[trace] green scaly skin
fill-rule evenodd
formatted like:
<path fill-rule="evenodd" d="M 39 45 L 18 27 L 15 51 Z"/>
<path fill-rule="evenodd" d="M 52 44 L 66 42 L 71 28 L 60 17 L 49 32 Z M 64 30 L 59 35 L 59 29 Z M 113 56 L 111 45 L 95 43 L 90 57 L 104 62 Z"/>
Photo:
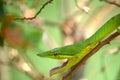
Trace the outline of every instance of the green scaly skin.
<path fill-rule="evenodd" d="M 96 33 L 86 40 L 82 42 L 71 45 L 65 46 L 60 48 L 56 48 L 52 50 L 46 52 L 40 53 L 39 52 L 38 56 L 43 57 L 45 57 L 57 59 L 67 59 L 65 58 L 69 59 L 67 63 L 66 64 L 66 65 L 59 67 L 56 68 L 51 71 L 50 75 L 51 75 L 65 71 L 69 69 L 76 64 L 83 58 L 98 45 L 99 42 L 101 41 L 116 29 L 120 26 L 120 14 L 117 15 L 113 17 L 104 24 Z"/>

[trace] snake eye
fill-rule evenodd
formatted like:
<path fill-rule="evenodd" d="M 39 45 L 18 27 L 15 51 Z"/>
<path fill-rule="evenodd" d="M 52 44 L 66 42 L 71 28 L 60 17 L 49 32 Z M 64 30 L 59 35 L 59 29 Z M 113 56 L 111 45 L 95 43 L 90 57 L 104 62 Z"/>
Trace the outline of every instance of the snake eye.
<path fill-rule="evenodd" d="M 58 54 L 58 52 L 54 52 L 54 56 L 57 56 Z"/>

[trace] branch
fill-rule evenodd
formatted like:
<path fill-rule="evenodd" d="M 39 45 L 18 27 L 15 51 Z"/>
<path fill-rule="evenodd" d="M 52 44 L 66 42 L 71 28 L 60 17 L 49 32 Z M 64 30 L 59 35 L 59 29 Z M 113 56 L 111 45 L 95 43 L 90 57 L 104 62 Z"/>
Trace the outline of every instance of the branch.
<path fill-rule="evenodd" d="M 21 54 L 15 49 L 10 49 L 12 50 L 8 51 L 9 59 L 10 60 L 6 63 L 1 60 L 0 63 L 1 61 L 1 65 L 8 66 L 10 66 L 11 68 L 11 66 L 15 68 L 24 74 L 29 77 L 33 80 L 51 80 L 49 79 L 51 78 L 47 77 L 38 71 L 35 66 L 34 66 L 30 60 L 26 55 L 27 54 Z"/>
<path fill-rule="evenodd" d="M 90 8 L 86 6 L 89 5 L 90 1 L 86 1 L 86 0 L 81 1 L 82 3 L 79 7 L 77 0 L 75 0 L 75 3 L 76 7 L 86 13 L 88 13 L 90 9 Z"/>
<path fill-rule="evenodd" d="M 116 6 L 120 7 L 120 4 L 117 3 L 113 1 L 107 0 L 101 0 L 99 1 L 104 1 L 110 4 L 112 4 Z"/>
<path fill-rule="evenodd" d="M 111 41 L 115 38 L 120 35 L 120 33 L 119 32 L 115 32 L 115 33 L 111 35 L 103 41 L 98 44 L 92 51 L 88 54 L 76 65 L 74 67 L 70 73 L 69 73 L 65 76 L 64 76 L 62 80 L 70 80 L 70 79 L 78 70 L 87 60 L 88 59 L 100 49 L 105 45 L 110 43 L 110 41 Z"/>
<path fill-rule="evenodd" d="M 20 18 L 16 18 L 13 20 L 31 20 L 36 18 L 41 12 L 45 7 L 45 6 L 53 1 L 54 0 L 48 0 L 48 1 L 43 4 L 43 5 L 36 14 L 32 17 L 26 18 L 27 17 Z"/>

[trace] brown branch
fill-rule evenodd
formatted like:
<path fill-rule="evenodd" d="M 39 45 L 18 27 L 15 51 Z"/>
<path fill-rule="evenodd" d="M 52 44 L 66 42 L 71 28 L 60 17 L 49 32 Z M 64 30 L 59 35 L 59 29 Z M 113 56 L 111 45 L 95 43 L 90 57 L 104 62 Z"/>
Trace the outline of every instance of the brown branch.
<path fill-rule="evenodd" d="M 98 44 L 91 52 L 87 55 L 76 65 L 74 67 L 70 73 L 69 73 L 65 76 L 64 76 L 62 80 L 70 80 L 70 79 L 78 70 L 87 60 L 88 59 L 100 49 L 105 45 L 110 43 L 110 41 L 111 41 L 115 38 L 120 35 L 120 33 L 119 32 L 115 32 L 115 33 L 111 35 L 107 38 Z"/>
<path fill-rule="evenodd" d="M 110 4 L 112 4 L 116 6 L 120 7 L 120 4 L 117 3 L 113 1 L 107 0 L 101 0 L 99 1 L 104 1 Z"/>
<path fill-rule="evenodd" d="M 9 65 L 17 69 L 21 72 L 25 74 L 31 78 L 33 79 L 31 80 L 50 80 L 50 78 L 45 76 L 36 69 L 36 68 L 30 60 L 25 54 L 21 54 L 15 50 L 13 49 L 9 52 L 10 58 L 10 60 Z M 25 65 L 26 63 L 26 67 Z M 25 67 L 27 68 L 24 68 Z"/>
<path fill-rule="evenodd" d="M 27 17 L 20 18 L 16 18 L 13 20 L 31 20 L 36 18 L 41 12 L 45 7 L 45 6 L 53 1 L 54 0 L 48 0 L 48 1 L 43 4 L 43 5 L 36 14 L 32 17 L 26 18 Z"/>

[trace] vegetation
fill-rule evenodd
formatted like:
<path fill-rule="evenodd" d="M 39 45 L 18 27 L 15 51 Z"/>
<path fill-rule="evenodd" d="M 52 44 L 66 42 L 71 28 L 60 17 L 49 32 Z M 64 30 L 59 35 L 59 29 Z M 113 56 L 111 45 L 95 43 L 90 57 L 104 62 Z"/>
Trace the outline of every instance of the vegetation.
<path fill-rule="evenodd" d="M 53 76 L 49 76 L 49 71 L 53 68 L 60 65 L 66 61 L 67 60 L 59 60 L 48 58 L 44 58 L 37 56 L 37 54 L 55 48 L 80 42 L 87 39 L 88 38 L 101 26 L 112 17 L 118 14 L 120 14 L 120 1 L 118 0 L 0 0 L 0 80 L 62 80 L 60 79 L 67 80 L 83 80 L 81 79 L 90 80 L 120 80 L 120 60 L 119 62 L 120 54 L 120 38 L 118 37 L 113 39 L 112 41 L 109 39 L 110 44 L 103 47 L 98 51 L 91 57 L 87 57 L 87 61 L 83 62 L 78 68 L 75 66 L 72 68 L 78 69 L 74 72 L 71 72 L 72 70 L 67 71 L 69 72 L 62 72 L 58 74 Z M 73 73 L 73 75 L 69 74 Z M 113 24 L 112 22 L 111 25 Z M 56 55 L 58 54 L 53 54 Z"/>

